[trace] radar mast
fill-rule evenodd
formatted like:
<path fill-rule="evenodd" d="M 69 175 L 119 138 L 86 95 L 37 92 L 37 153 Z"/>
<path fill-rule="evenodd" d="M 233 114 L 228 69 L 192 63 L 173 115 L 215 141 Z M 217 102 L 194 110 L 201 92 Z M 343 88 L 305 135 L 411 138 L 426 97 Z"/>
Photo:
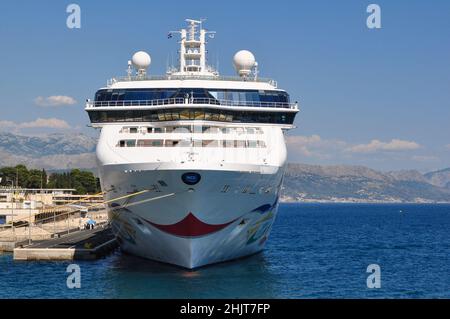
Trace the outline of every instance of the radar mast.
<path fill-rule="evenodd" d="M 172 33 L 179 33 L 181 37 L 180 44 L 180 50 L 179 69 L 175 71 L 168 71 L 169 74 L 174 75 L 189 75 L 212 76 L 218 76 L 218 72 L 206 64 L 206 36 L 208 33 L 210 38 L 214 38 L 215 32 L 213 31 L 208 31 L 202 28 L 203 20 L 186 19 L 188 27 L 179 31 L 171 31 L 168 36 L 171 37 Z"/>

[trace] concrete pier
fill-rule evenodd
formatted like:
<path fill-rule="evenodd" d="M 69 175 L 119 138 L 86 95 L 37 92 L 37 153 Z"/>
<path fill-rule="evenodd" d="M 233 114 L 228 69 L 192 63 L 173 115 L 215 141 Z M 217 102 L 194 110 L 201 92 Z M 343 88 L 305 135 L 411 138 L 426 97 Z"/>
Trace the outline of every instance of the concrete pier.
<path fill-rule="evenodd" d="M 86 223 L 89 218 L 83 217 L 78 213 L 70 216 L 57 216 L 48 220 L 13 227 L 12 225 L 0 225 L 0 252 L 13 252 L 14 248 L 20 246 L 24 246 L 30 242 L 37 243 L 45 242 L 50 240 L 53 238 L 57 238 L 82 231 Z M 107 213 L 103 210 L 92 212 L 89 213 L 90 218 L 98 222 L 98 225 L 107 224 Z"/>
<path fill-rule="evenodd" d="M 0 241 L 0 252 L 13 252 L 14 249 L 20 245 L 21 244 L 15 241 Z"/>
<path fill-rule="evenodd" d="M 116 249 L 118 245 L 112 232 L 109 227 L 104 228 L 99 226 L 93 230 L 83 230 L 67 235 L 61 237 L 43 241 L 35 242 L 30 245 L 24 245 L 21 247 L 14 248 L 14 260 L 91 260 L 100 258 L 106 255 Z"/>

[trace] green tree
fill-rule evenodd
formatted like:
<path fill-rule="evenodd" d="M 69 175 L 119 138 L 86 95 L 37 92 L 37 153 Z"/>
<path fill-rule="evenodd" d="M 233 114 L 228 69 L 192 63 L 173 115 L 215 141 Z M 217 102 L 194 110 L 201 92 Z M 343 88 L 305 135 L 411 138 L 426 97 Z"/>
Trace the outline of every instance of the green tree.
<path fill-rule="evenodd" d="M 15 187 L 16 171 L 14 167 L 2 167 L 0 170 L 0 176 L 2 179 L 0 184 L 3 186 L 9 186 L 9 187 L 13 184 Z"/>
<path fill-rule="evenodd" d="M 70 174 L 70 177 L 72 188 L 75 188 L 77 193 L 80 194 L 94 193 L 97 192 L 97 181 L 95 177 L 92 172 L 86 171 L 81 171 L 77 169 L 73 169 Z"/>
<path fill-rule="evenodd" d="M 45 170 L 46 169 L 42 169 L 42 173 L 41 171 L 42 177 L 42 183 L 41 187 L 44 188 L 48 187 L 47 186 L 47 174 Z"/>
<path fill-rule="evenodd" d="M 28 183 L 29 176 L 29 172 L 26 166 L 22 164 L 15 166 L 17 181 L 16 179 L 16 184 L 20 187 L 26 188 Z"/>
<path fill-rule="evenodd" d="M 16 178 L 20 187 L 33 188 L 73 188 L 77 194 L 92 194 L 100 191 L 100 186 L 99 179 L 95 177 L 93 173 L 88 171 L 82 171 L 78 169 L 74 169 L 69 172 L 53 173 L 47 177 L 47 173 L 45 170 L 33 169 L 28 170 L 25 165 L 18 165 L 14 167 L 6 167 L 0 168 L 1 185 L 6 186 L 11 186 L 11 182 L 14 182 L 14 187 L 16 184 Z"/>
<path fill-rule="evenodd" d="M 43 183 L 43 173 L 41 170 L 35 169 L 31 169 L 30 171 L 29 169 L 28 179 L 26 187 L 29 188 L 40 188 Z"/>
<path fill-rule="evenodd" d="M 47 185 L 48 188 L 71 188 L 75 189 L 77 194 L 97 193 L 100 189 L 98 179 L 94 176 L 92 172 L 86 171 L 82 171 L 78 169 L 74 169 L 67 173 L 68 172 L 60 173 L 54 173 L 50 175 L 48 184 Z"/>

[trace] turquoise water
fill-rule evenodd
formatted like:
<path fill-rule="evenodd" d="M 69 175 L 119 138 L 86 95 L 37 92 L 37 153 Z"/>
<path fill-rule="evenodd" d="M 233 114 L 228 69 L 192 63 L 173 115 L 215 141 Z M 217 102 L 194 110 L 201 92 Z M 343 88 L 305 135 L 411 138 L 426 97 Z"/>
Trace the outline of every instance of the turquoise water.
<path fill-rule="evenodd" d="M 66 285 L 68 262 L 13 262 L 11 254 L 0 255 L 0 298 L 343 298 L 450 298 L 450 205 L 403 205 L 285 204 L 280 206 L 280 212 L 265 251 L 249 258 L 208 267 L 192 272 L 130 256 L 118 252 L 104 259 L 88 262 L 77 262 L 81 268 L 81 289 L 68 289 Z M 378 264 L 381 269 L 381 289 L 368 289 L 366 285 L 366 269 L 369 264 Z"/>

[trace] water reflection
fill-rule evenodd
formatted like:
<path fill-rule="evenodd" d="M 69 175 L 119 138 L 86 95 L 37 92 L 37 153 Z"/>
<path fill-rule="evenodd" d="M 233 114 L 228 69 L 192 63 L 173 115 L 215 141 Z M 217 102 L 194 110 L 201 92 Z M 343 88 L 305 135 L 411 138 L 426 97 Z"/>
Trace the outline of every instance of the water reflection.
<path fill-rule="evenodd" d="M 246 258 L 205 267 L 192 271 L 126 254 L 120 252 L 115 255 L 109 271 L 114 297 L 123 298 L 209 298 L 246 298 L 268 298 L 276 296 L 277 279 L 272 270 L 272 265 L 263 252 Z"/>

